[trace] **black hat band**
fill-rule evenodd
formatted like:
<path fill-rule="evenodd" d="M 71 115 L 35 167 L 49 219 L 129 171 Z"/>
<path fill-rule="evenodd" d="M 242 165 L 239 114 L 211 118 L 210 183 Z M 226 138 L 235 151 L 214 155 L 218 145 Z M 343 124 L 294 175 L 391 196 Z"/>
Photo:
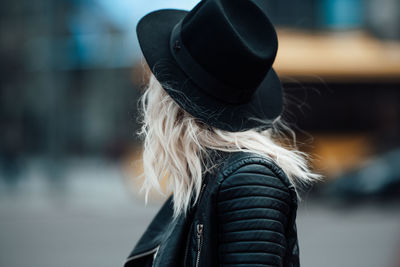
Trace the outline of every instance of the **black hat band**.
<path fill-rule="evenodd" d="M 208 73 L 203 67 L 198 64 L 196 60 L 192 57 L 183 43 L 181 37 L 182 20 L 175 25 L 171 33 L 170 40 L 170 49 L 171 53 L 182 70 L 188 75 L 190 79 L 200 87 L 202 91 L 222 101 L 234 104 L 249 102 L 252 95 L 244 90 L 235 89 L 235 88 L 227 86 Z"/>

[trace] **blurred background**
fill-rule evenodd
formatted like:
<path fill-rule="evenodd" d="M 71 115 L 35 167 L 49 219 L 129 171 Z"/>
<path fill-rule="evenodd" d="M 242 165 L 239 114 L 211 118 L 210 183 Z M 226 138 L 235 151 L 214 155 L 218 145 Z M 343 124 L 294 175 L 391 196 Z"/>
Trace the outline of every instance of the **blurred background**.
<path fill-rule="evenodd" d="M 135 27 L 138 19 L 150 11 L 161 8 L 191 9 L 198 1 L 186 0 L 38 0 L 34 1 L 2 0 L 0 7 L 0 266 L 10 267 L 31 266 L 121 266 L 132 248 L 160 206 L 164 198 L 158 196 L 145 206 L 142 194 L 138 194 L 141 144 L 135 133 L 138 129 L 136 102 L 143 86 L 142 57 L 136 38 Z M 279 49 L 275 67 L 284 85 L 288 101 L 286 118 L 296 130 L 302 150 L 311 153 L 315 169 L 326 176 L 325 182 L 305 191 L 298 212 L 298 227 L 302 266 L 313 267 L 400 267 L 400 0 L 258 0 L 259 5 L 266 9 L 278 31 Z"/>

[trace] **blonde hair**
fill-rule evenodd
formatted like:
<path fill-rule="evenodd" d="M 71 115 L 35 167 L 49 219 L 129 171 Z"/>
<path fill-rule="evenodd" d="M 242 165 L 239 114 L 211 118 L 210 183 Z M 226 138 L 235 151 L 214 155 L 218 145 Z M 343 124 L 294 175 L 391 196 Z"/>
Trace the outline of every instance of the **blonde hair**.
<path fill-rule="evenodd" d="M 307 162 L 308 155 L 297 150 L 293 144 L 288 148 L 273 139 L 282 139 L 283 135 L 281 129 L 286 129 L 294 135 L 290 138 L 295 143 L 294 133 L 279 118 L 272 123 L 272 127 L 265 130 L 252 129 L 240 132 L 229 132 L 207 125 L 184 110 L 169 96 L 152 73 L 147 86 L 138 102 L 140 111 L 138 121 L 142 124 L 137 134 L 144 139 L 142 158 L 145 178 L 141 190 L 145 192 L 146 203 L 150 189 L 154 188 L 161 192 L 160 181 L 166 175 L 168 191 L 173 193 L 174 219 L 182 212 L 185 213 L 190 205 L 192 196 L 196 204 L 201 188 L 203 173 L 209 171 L 217 165 L 213 164 L 210 169 L 203 169 L 209 157 L 206 150 L 211 149 L 228 152 L 239 151 L 249 151 L 270 157 L 285 172 L 289 179 L 295 186 L 296 192 L 299 199 L 298 189 L 300 185 L 305 185 L 321 178 L 321 176 L 310 171 Z"/>

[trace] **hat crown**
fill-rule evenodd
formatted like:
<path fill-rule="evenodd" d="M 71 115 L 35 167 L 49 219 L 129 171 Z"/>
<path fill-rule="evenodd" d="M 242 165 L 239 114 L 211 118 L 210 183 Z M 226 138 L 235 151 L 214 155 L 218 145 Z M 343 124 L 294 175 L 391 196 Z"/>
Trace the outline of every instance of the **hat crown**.
<path fill-rule="evenodd" d="M 276 32 L 272 24 L 263 10 L 251 0 L 204 0 L 199 3 L 183 18 L 181 29 L 181 40 L 188 52 L 207 73 L 222 83 L 237 90 L 243 98 L 249 98 L 263 80 L 266 74 L 271 68 L 276 56 L 278 45 Z"/>
<path fill-rule="evenodd" d="M 220 129 L 234 132 L 251 129 L 257 127 L 264 129 L 270 127 L 272 122 L 281 114 L 283 107 L 282 85 L 272 65 L 275 59 L 278 45 L 276 31 L 263 11 L 256 3 L 264 0 L 203 0 L 190 11 L 174 9 L 161 9 L 146 14 L 138 23 L 137 27 L 138 42 L 151 71 L 165 90 L 184 110 L 205 123 Z"/>

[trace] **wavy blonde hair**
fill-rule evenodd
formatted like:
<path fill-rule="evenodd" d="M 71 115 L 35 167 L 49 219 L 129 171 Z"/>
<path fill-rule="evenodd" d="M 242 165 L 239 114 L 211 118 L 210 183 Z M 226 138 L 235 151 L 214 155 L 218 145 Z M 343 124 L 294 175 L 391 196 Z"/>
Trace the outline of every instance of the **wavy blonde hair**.
<path fill-rule="evenodd" d="M 226 152 L 243 151 L 248 151 L 257 153 L 270 158 L 279 165 L 294 185 L 299 199 L 298 189 L 300 185 L 306 185 L 322 177 L 318 174 L 312 173 L 308 167 L 308 155 L 296 149 L 294 133 L 279 118 L 272 123 L 272 127 L 264 131 L 253 129 L 240 132 L 229 132 L 209 126 L 192 116 L 180 107 L 166 92 L 152 73 L 148 83 L 138 102 L 139 106 L 139 112 L 138 122 L 142 124 L 140 129 L 137 133 L 139 137 L 144 139 L 143 154 L 144 182 L 140 191 L 145 191 L 145 198 L 147 203 L 149 190 L 154 188 L 161 192 L 160 181 L 164 176 L 167 180 L 167 190 L 173 194 L 174 219 L 182 212 L 186 213 L 193 196 L 195 204 L 200 193 L 203 174 L 215 167 L 216 163 L 208 169 L 204 168 L 209 159 L 208 148 Z M 291 147 L 282 144 L 282 136 L 286 141 L 291 139 Z M 289 138 L 282 134 L 284 129 L 294 134 Z"/>

